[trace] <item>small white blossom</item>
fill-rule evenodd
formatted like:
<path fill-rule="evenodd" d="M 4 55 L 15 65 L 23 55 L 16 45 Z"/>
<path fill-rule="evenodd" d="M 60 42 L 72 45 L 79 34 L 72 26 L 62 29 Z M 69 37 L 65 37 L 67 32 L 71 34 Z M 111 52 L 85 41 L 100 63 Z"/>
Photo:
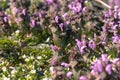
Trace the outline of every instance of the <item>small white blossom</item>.
<path fill-rule="evenodd" d="M 6 67 L 2 67 L 3 72 L 5 72 L 7 70 Z"/>

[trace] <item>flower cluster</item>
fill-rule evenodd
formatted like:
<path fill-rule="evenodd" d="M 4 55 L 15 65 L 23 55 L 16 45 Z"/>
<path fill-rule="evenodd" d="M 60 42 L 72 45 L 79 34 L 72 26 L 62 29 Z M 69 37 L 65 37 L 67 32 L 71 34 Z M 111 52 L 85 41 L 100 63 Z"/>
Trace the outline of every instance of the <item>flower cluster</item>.
<path fill-rule="evenodd" d="M 30 80 L 47 80 L 45 79 L 54 80 L 102 80 L 120 80 L 120 5 L 119 7 L 120 1 L 118 0 L 111 0 L 107 1 L 103 0 L 1 0 L 0 3 L 0 61 L 1 63 L 0 68 L 0 79 L 13 79 L 17 80 L 21 79 Z"/>

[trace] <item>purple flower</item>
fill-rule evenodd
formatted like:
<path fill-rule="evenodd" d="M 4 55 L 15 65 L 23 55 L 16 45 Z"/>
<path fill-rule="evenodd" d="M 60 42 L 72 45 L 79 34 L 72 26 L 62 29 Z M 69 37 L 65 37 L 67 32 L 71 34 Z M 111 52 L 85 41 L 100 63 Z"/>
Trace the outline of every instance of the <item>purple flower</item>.
<path fill-rule="evenodd" d="M 42 17 L 42 13 L 40 11 L 39 14 L 38 14 L 40 18 Z"/>
<path fill-rule="evenodd" d="M 99 72 L 102 72 L 103 71 L 103 67 L 102 62 L 101 60 L 97 60 L 97 67 Z"/>
<path fill-rule="evenodd" d="M 58 21 L 59 17 L 57 15 L 55 18 L 56 23 L 58 23 Z"/>
<path fill-rule="evenodd" d="M 119 38 L 117 35 L 114 35 L 112 38 L 113 43 L 118 43 L 120 39 Z"/>
<path fill-rule="evenodd" d="M 54 1 L 55 0 L 46 0 L 47 4 L 52 4 Z"/>
<path fill-rule="evenodd" d="M 112 74 L 112 66 L 109 64 L 108 64 L 105 69 L 106 71 L 109 75 Z"/>
<path fill-rule="evenodd" d="M 103 67 L 102 62 L 101 60 L 97 60 L 96 62 L 92 63 L 93 64 L 90 68 L 92 69 L 93 74 L 96 74 L 103 71 Z"/>
<path fill-rule="evenodd" d="M 66 13 L 61 16 L 65 19 L 67 17 L 68 13 Z"/>
<path fill-rule="evenodd" d="M 120 0 L 109 0 L 109 5 L 114 6 L 120 6 Z"/>
<path fill-rule="evenodd" d="M 87 7 L 84 7 L 82 10 L 82 12 L 84 15 L 87 9 Z"/>
<path fill-rule="evenodd" d="M 91 39 L 89 42 L 88 46 L 93 49 L 97 48 L 96 47 L 96 46 L 95 42 Z"/>
<path fill-rule="evenodd" d="M 59 27 L 62 32 L 63 30 L 63 26 L 64 24 L 62 22 L 60 25 L 59 23 Z"/>
<path fill-rule="evenodd" d="M 71 2 L 68 6 L 71 11 L 72 9 L 73 14 L 80 12 L 82 10 L 82 6 L 81 3 L 77 2 Z"/>
<path fill-rule="evenodd" d="M 106 64 L 108 63 L 108 58 L 107 54 L 102 54 L 101 56 L 103 61 L 107 63 Z"/>
<path fill-rule="evenodd" d="M 14 6 L 13 10 L 16 14 L 18 11 L 19 10 L 15 7 Z"/>
<path fill-rule="evenodd" d="M 65 23 L 65 27 L 66 26 L 70 24 L 70 21 L 66 21 Z"/>
<path fill-rule="evenodd" d="M 26 15 L 26 9 L 23 9 L 22 12 L 23 15 Z"/>
<path fill-rule="evenodd" d="M 106 26 L 102 26 L 103 33 L 104 32 L 106 32 Z"/>
<path fill-rule="evenodd" d="M 66 77 L 71 78 L 72 74 L 73 74 L 72 71 L 69 71 L 66 75 Z"/>
<path fill-rule="evenodd" d="M 16 23 L 19 23 L 23 20 L 21 18 L 17 18 L 15 19 Z"/>
<path fill-rule="evenodd" d="M 78 47 L 81 54 L 83 53 L 85 48 L 86 48 L 86 44 L 85 40 L 80 41 L 77 39 L 74 41 L 78 42 L 76 43 Z"/>
<path fill-rule="evenodd" d="M 92 69 L 91 74 L 96 75 L 98 75 L 98 72 L 93 70 Z"/>
<path fill-rule="evenodd" d="M 117 18 L 118 17 L 118 13 L 116 12 L 114 12 L 114 18 Z"/>
<path fill-rule="evenodd" d="M 70 67 L 68 66 L 70 65 L 64 62 L 63 62 L 60 64 L 66 68 Z"/>
<path fill-rule="evenodd" d="M 56 51 L 57 49 L 54 45 L 50 45 L 50 48 L 53 50 L 51 51 Z"/>
<path fill-rule="evenodd" d="M 86 76 L 80 76 L 79 80 L 88 80 Z"/>
<path fill-rule="evenodd" d="M 35 27 L 35 20 L 31 20 L 30 25 L 31 27 Z"/>
<path fill-rule="evenodd" d="M 115 64 L 119 61 L 120 61 L 120 58 L 117 58 L 113 60 L 114 65 Z"/>
<path fill-rule="evenodd" d="M 3 18 L 5 23 L 6 22 L 8 21 L 8 17 L 4 16 L 6 17 Z"/>

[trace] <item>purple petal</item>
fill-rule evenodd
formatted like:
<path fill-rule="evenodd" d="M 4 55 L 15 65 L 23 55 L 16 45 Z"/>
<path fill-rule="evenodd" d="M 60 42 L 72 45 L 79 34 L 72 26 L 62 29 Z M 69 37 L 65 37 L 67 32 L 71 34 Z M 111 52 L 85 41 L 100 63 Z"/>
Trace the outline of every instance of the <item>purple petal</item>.
<path fill-rule="evenodd" d="M 26 9 L 23 9 L 22 12 L 23 15 L 26 15 Z"/>
<path fill-rule="evenodd" d="M 108 64 L 105 69 L 106 71 L 109 75 L 112 74 L 112 66 L 109 64 Z"/>
<path fill-rule="evenodd" d="M 56 51 L 57 50 L 55 46 L 54 45 L 50 45 L 50 49 L 51 47 L 52 51 Z"/>
<path fill-rule="evenodd" d="M 92 40 L 90 40 L 88 46 L 93 49 L 97 48 L 96 47 L 96 45 L 94 41 Z"/>
<path fill-rule="evenodd" d="M 31 20 L 30 26 L 33 27 L 35 27 L 35 20 Z"/>
<path fill-rule="evenodd" d="M 101 72 L 103 71 L 103 67 L 102 62 L 103 61 L 99 60 L 97 62 L 98 71 Z"/>
<path fill-rule="evenodd" d="M 64 62 L 63 62 L 60 64 L 66 68 L 70 67 L 68 66 L 70 65 Z"/>
<path fill-rule="evenodd" d="M 107 62 L 106 63 L 107 65 L 108 61 L 108 57 L 107 54 L 102 54 L 101 56 L 103 61 Z"/>
<path fill-rule="evenodd" d="M 72 74 L 73 74 L 72 71 L 69 71 L 66 75 L 66 77 L 71 78 Z"/>
<path fill-rule="evenodd" d="M 7 22 L 8 21 L 8 17 L 4 17 L 4 22 Z"/>
<path fill-rule="evenodd" d="M 86 76 L 80 76 L 79 80 L 88 80 Z"/>
<path fill-rule="evenodd" d="M 61 16 L 65 19 L 67 17 L 68 13 L 66 13 Z"/>
<path fill-rule="evenodd" d="M 57 15 L 55 18 L 56 23 L 58 23 L 58 21 L 59 17 Z"/>
<path fill-rule="evenodd" d="M 120 58 L 117 58 L 113 60 L 114 65 L 115 64 L 119 61 L 120 61 Z"/>

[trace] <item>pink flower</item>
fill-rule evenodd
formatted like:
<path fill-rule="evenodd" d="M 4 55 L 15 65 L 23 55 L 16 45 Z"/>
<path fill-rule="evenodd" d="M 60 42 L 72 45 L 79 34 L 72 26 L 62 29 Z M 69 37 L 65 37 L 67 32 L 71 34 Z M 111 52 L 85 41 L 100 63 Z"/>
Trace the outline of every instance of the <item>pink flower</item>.
<path fill-rule="evenodd" d="M 50 45 L 50 48 L 53 50 L 51 51 L 56 51 L 57 49 L 54 45 Z"/>
<path fill-rule="evenodd" d="M 26 15 L 26 9 L 23 9 L 22 12 L 23 15 Z"/>
<path fill-rule="evenodd" d="M 63 62 L 60 64 L 66 68 L 70 67 L 68 66 L 70 65 L 64 62 Z"/>
<path fill-rule="evenodd" d="M 35 20 L 31 20 L 30 25 L 31 27 L 35 27 Z"/>
<path fill-rule="evenodd" d="M 53 0 L 46 0 L 46 2 L 49 4 L 51 4 L 55 1 Z"/>
<path fill-rule="evenodd" d="M 117 58 L 113 60 L 114 65 L 115 64 L 119 61 L 120 61 L 120 58 Z"/>
<path fill-rule="evenodd" d="M 106 64 L 108 63 L 108 58 L 107 54 L 102 54 L 101 56 L 103 61 L 107 63 Z"/>
<path fill-rule="evenodd" d="M 109 75 L 112 74 L 112 66 L 109 64 L 108 64 L 105 69 L 106 71 Z"/>
<path fill-rule="evenodd" d="M 62 32 L 63 30 L 63 26 L 64 24 L 62 22 L 60 25 L 59 23 L 59 27 Z"/>
<path fill-rule="evenodd" d="M 88 80 L 86 76 L 80 76 L 79 80 Z"/>
<path fill-rule="evenodd" d="M 86 44 L 85 40 L 80 41 L 77 39 L 74 41 L 78 42 L 76 43 L 78 47 L 81 54 L 83 53 L 85 48 L 86 48 Z"/>
<path fill-rule="evenodd" d="M 113 43 L 118 43 L 120 39 L 117 35 L 115 35 L 112 37 Z"/>
<path fill-rule="evenodd" d="M 15 7 L 14 6 L 13 10 L 16 14 L 18 11 L 19 10 Z"/>
<path fill-rule="evenodd" d="M 69 71 L 66 75 L 66 77 L 71 78 L 72 74 L 73 74 L 72 71 Z"/>
<path fill-rule="evenodd" d="M 66 13 L 61 16 L 65 19 L 67 17 L 68 13 Z"/>
<path fill-rule="evenodd" d="M 8 21 L 8 17 L 5 17 L 3 18 L 5 23 L 6 22 Z"/>
<path fill-rule="evenodd" d="M 90 40 L 88 46 L 93 49 L 97 48 L 96 47 L 96 45 L 94 41 L 92 40 Z"/>

